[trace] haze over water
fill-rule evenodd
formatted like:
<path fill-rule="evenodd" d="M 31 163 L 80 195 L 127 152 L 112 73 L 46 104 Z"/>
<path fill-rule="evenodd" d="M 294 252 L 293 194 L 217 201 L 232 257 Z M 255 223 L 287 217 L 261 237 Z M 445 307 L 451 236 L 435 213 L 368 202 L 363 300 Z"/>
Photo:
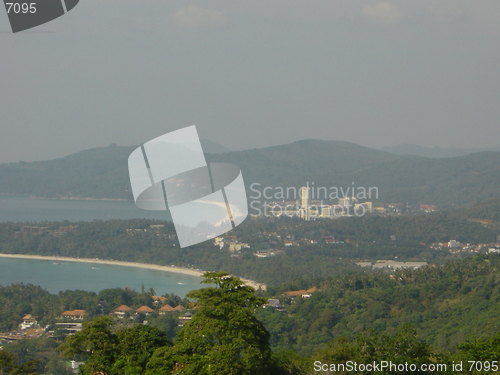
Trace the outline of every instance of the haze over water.
<path fill-rule="evenodd" d="M 99 220 L 143 218 L 163 220 L 170 220 L 170 215 L 168 211 L 148 211 L 139 209 L 132 201 L 94 200 L 50 199 L 38 199 L 27 196 L 16 196 L 0 195 L 0 222 L 23 222 L 62 221 L 66 220 L 71 221 L 86 221 Z"/>

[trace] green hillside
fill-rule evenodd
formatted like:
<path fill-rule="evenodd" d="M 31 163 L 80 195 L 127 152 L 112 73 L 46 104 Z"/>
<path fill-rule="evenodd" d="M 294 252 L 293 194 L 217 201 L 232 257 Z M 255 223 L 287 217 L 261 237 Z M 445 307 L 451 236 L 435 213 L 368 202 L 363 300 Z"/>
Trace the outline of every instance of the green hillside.
<path fill-rule="evenodd" d="M 500 290 L 499 285 L 500 255 L 480 255 L 457 261 L 448 262 L 442 266 L 430 266 L 417 270 L 401 270 L 392 274 L 372 272 L 338 276 L 317 284 L 320 290 L 314 293 L 311 298 L 296 298 L 292 300 L 282 297 L 288 315 L 268 309 L 259 312 L 259 317 L 266 325 L 272 334 L 272 341 L 275 346 L 292 346 L 305 355 L 316 350 L 325 343 L 339 336 L 353 338 L 358 334 L 368 331 L 395 333 L 405 326 L 410 325 L 416 328 L 419 337 L 441 351 L 453 350 L 467 339 L 482 338 L 500 330 L 500 322 L 497 317 L 500 313 Z M 290 290 L 286 286 L 282 286 L 281 290 Z"/>
<path fill-rule="evenodd" d="M 386 203 L 435 204 L 441 206 L 460 206 L 467 203 L 500 197 L 500 152 L 482 152 L 465 156 L 441 159 L 396 155 L 346 142 L 332 141 L 306 140 L 290 144 L 250 150 L 229 152 L 221 154 L 207 154 L 208 162 L 229 162 L 238 165 L 242 170 L 247 187 L 257 182 L 262 186 L 298 187 L 314 182 L 315 186 L 333 187 L 349 187 L 354 182 L 356 186 L 379 188 L 379 201 Z M 42 197 L 72 197 L 89 198 L 132 199 L 127 172 L 127 159 L 134 146 L 111 146 L 87 150 L 51 161 L 10 163 L 0 165 L 0 194 L 27 194 Z"/>
<path fill-rule="evenodd" d="M 53 160 L 27 163 L 28 162 L 10 163 L 0 165 L 0 192 L 4 194 L 26 194 L 41 197 L 78 197 L 131 199 L 127 166 L 128 155 L 136 148 L 132 146 L 123 146 L 117 147 L 111 146 L 104 148 L 95 148 L 87 150 L 61 158 Z"/>

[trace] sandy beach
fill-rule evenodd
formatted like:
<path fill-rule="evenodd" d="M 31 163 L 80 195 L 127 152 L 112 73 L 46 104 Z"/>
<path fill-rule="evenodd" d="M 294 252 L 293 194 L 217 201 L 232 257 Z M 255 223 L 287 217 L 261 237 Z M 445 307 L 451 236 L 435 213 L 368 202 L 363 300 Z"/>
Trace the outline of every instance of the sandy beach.
<path fill-rule="evenodd" d="M 25 254 L 10 254 L 0 253 L 0 257 L 7 258 L 29 259 L 38 260 L 48 260 L 56 262 L 60 261 L 67 262 L 73 262 L 86 263 L 101 264 L 118 266 L 142 268 L 182 274 L 201 277 L 205 271 L 201 271 L 193 269 L 174 266 L 164 266 L 160 265 L 135 262 L 129 262 L 113 260 L 107 260 L 96 258 L 76 258 L 57 256 L 23 255 Z M 259 288 L 266 291 L 266 285 L 242 278 L 240 279 L 246 283 L 244 284 L 250 286 L 258 290 Z"/>

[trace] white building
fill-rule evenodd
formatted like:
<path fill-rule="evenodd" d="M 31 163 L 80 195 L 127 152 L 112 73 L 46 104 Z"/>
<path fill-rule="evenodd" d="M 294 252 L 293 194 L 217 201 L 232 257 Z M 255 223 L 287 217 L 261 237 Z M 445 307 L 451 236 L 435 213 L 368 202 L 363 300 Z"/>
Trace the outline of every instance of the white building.
<path fill-rule="evenodd" d="M 28 314 L 23 317 L 23 322 L 19 324 L 19 328 L 22 330 L 28 329 L 33 327 L 33 326 L 37 325 L 37 321 L 33 317 L 31 314 Z"/>
<path fill-rule="evenodd" d="M 305 220 L 309 220 L 310 219 L 309 206 L 309 192 L 310 188 L 308 187 L 301 187 L 300 191 L 301 205 L 299 212 L 301 217 Z"/>

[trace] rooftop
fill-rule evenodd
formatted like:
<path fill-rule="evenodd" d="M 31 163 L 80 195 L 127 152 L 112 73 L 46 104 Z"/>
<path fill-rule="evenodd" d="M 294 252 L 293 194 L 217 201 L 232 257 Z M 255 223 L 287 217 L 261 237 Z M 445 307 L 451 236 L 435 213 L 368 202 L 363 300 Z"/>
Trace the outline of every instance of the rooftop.
<path fill-rule="evenodd" d="M 131 310 L 131 308 L 129 306 L 125 305 L 121 305 L 112 311 L 117 312 L 126 312 Z"/>

